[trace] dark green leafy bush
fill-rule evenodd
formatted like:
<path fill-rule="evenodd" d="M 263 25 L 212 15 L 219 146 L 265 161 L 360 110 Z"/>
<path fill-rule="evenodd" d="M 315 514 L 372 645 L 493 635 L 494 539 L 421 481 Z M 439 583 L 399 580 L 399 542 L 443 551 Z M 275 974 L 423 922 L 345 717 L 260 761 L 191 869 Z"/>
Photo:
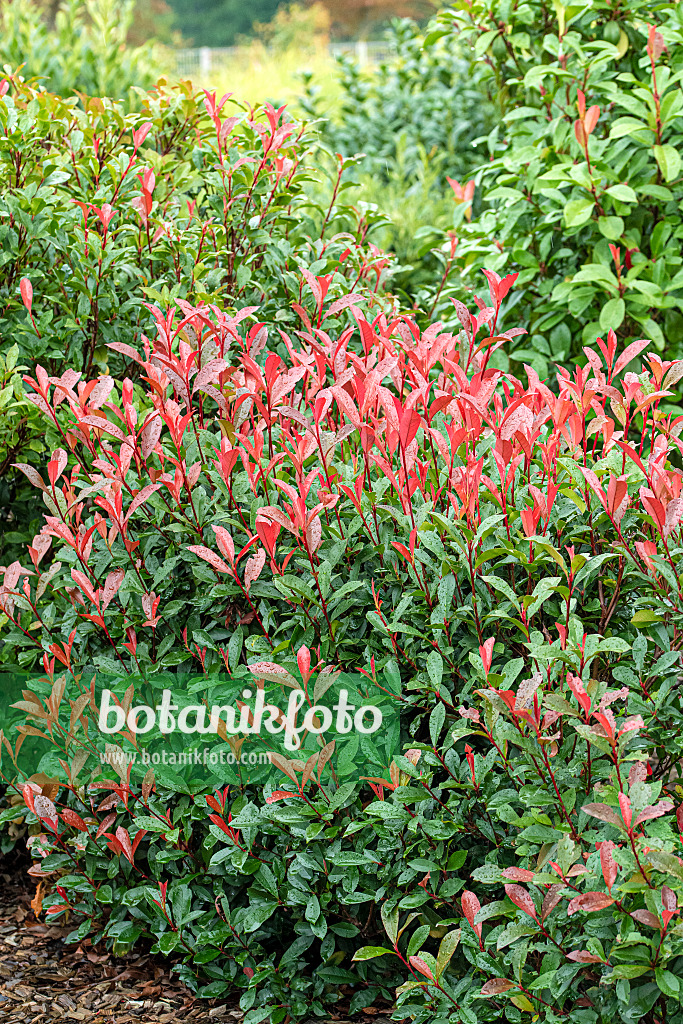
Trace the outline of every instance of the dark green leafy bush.
<path fill-rule="evenodd" d="M 376 70 L 365 71 L 350 57 L 339 57 L 339 81 L 341 100 L 331 113 L 324 135 L 335 150 L 347 156 L 364 153 L 361 169 L 381 180 L 391 179 L 398 148 L 404 138 L 404 158 L 415 177 L 426 159 L 434 163 L 444 185 L 446 174 L 458 178 L 468 176 L 480 158 L 472 144 L 492 129 L 493 106 L 459 46 L 420 32 L 417 25 L 408 19 L 394 21 L 387 38 L 394 51 Z M 315 83 L 307 77 L 309 102 L 316 99 Z"/>
<path fill-rule="evenodd" d="M 683 956 L 681 828 L 681 755 L 680 640 L 683 499 L 678 458 L 681 421 L 661 415 L 662 401 L 683 367 L 647 353 L 639 375 L 626 371 L 648 343 L 618 352 L 615 334 L 598 343 L 586 368 L 559 372 L 554 393 L 529 369 L 526 385 L 489 367 L 492 349 L 515 341 L 495 327 L 513 281 L 488 272 L 492 304 L 473 315 L 458 305 L 459 332 L 419 331 L 409 318 L 366 317 L 364 299 L 352 294 L 328 303 L 326 276 L 304 273 L 299 327 L 266 341 L 262 325 L 203 305 L 155 315 L 158 335 L 139 358 L 139 382 L 38 373 L 31 380 L 53 449 L 46 479 L 27 468 L 48 509 L 25 563 L 8 566 L 2 590 L 5 649 L 16 648 L 20 665 L 46 670 L 24 693 L 25 735 L 50 735 L 55 750 L 27 780 L 18 743 L 3 741 L 3 770 L 24 796 L 2 819 L 25 818 L 32 826 L 31 847 L 50 890 L 49 917 L 75 917 L 74 938 L 99 937 L 121 952 L 141 937 L 183 960 L 178 970 L 204 997 L 239 990 L 247 1022 L 300 1020 L 351 993 L 350 1014 L 397 989 L 398 1015 L 422 1022 L 560 1020 L 584 1024 L 678 1021 Z M 191 668 L 207 695 L 221 671 L 272 679 L 308 666 L 366 670 L 365 682 L 400 694 L 405 746 L 375 777 L 337 786 L 328 766 L 280 762 L 283 781 L 260 788 L 232 781 L 216 792 L 131 765 L 114 773 L 99 761 L 109 739 L 97 731 L 94 669 L 153 686 L 166 673 Z M 133 684 L 121 700 L 129 708 L 139 694 Z"/>

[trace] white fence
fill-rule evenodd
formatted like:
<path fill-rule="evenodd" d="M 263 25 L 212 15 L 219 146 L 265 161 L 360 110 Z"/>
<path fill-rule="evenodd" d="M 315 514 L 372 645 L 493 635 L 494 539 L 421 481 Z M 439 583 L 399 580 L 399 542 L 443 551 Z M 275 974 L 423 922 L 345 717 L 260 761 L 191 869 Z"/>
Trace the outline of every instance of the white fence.
<path fill-rule="evenodd" d="M 203 47 L 192 49 L 181 49 L 175 51 L 176 74 L 180 77 L 205 77 L 214 71 L 227 69 L 235 58 L 244 57 L 245 49 L 240 47 L 230 47 L 218 48 Z M 394 49 L 388 42 L 359 40 L 355 41 L 329 43 L 330 56 L 335 57 L 346 54 L 354 58 L 360 66 L 375 66 L 392 55 Z"/>

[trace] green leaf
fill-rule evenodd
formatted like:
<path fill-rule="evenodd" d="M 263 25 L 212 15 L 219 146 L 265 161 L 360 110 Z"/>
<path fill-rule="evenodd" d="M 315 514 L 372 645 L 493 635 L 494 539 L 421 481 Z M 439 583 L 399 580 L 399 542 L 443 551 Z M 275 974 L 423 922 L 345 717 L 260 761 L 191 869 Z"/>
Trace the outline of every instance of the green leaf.
<path fill-rule="evenodd" d="M 444 725 L 446 710 L 445 705 L 440 701 L 433 709 L 430 715 L 429 724 L 430 737 L 433 745 L 436 747 L 438 738 Z"/>
<path fill-rule="evenodd" d="M 659 168 L 665 181 L 670 182 L 678 177 L 681 169 L 681 156 L 678 150 L 671 144 L 653 145 L 653 151 Z"/>
<path fill-rule="evenodd" d="M 680 995 L 680 979 L 670 971 L 663 968 L 657 968 L 655 972 L 655 976 L 657 984 L 662 992 L 671 998 L 679 999 Z"/>
<path fill-rule="evenodd" d="M 600 311 L 599 320 L 600 325 L 603 331 L 609 330 L 610 328 L 616 332 L 620 328 L 625 316 L 626 309 L 624 299 L 620 298 L 613 298 L 606 302 Z"/>
<path fill-rule="evenodd" d="M 632 979 L 640 976 L 648 972 L 651 968 L 647 965 L 634 965 L 619 965 L 615 966 L 611 974 L 607 976 L 606 980 L 619 979 Z"/>
<path fill-rule="evenodd" d="M 391 954 L 395 951 L 383 947 L 371 946 L 364 946 L 357 950 L 352 959 L 354 961 L 363 961 L 373 959 L 387 954 Z"/>
<path fill-rule="evenodd" d="M 438 651 L 431 650 L 427 658 L 427 670 L 432 684 L 438 691 L 443 675 L 443 660 Z"/>
<path fill-rule="evenodd" d="M 451 959 L 459 943 L 461 936 L 461 929 L 458 928 L 451 931 L 446 934 L 441 941 L 436 961 L 436 966 L 435 975 L 438 980 Z"/>
<path fill-rule="evenodd" d="M 421 948 L 424 941 L 428 938 L 431 926 L 428 924 L 419 926 L 411 936 L 407 949 L 407 955 L 410 956 L 416 954 Z"/>
<path fill-rule="evenodd" d="M 598 219 L 598 226 L 601 233 L 604 237 L 611 241 L 617 241 L 623 235 L 624 229 L 624 222 L 622 218 L 617 216 L 600 216 Z"/>
<path fill-rule="evenodd" d="M 564 209 L 564 218 L 565 226 L 569 228 L 577 227 L 586 223 L 590 218 L 594 207 L 594 203 L 593 199 L 576 199 L 568 202 Z"/>
<path fill-rule="evenodd" d="M 383 925 L 388 936 L 392 944 L 396 944 L 398 935 L 398 929 L 400 913 L 398 906 L 389 909 L 387 904 L 383 902 L 380 912 Z"/>
<path fill-rule="evenodd" d="M 342 784 L 331 797 L 329 805 L 329 810 L 336 810 L 342 808 L 353 794 L 357 785 L 356 781 L 351 781 Z"/>
<path fill-rule="evenodd" d="M 516 941 L 520 938 L 532 935 L 538 932 L 538 926 L 532 924 L 515 922 L 505 927 L 498 937 L 496 945 L 499 950 L 504 948 Z"/>
<path fill-rule="evenodd" d="M 637 203 L 637 196 L 633 189 L 629 186 L 622 183 L 618 183 L 608 188 L 606 191 L 608 195 L 620 202 L 627 203 Z"/>

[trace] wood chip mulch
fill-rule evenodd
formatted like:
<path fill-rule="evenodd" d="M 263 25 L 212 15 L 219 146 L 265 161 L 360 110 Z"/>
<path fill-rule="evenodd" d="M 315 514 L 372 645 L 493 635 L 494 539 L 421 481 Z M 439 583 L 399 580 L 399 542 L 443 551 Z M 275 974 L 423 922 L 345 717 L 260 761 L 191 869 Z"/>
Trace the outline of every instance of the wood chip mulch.
<path fill-rule="evenodd" d="M 26 873 L 26 865 L 14 858 L 0 859 L 0 1024 L 51 1024 L 77 1022 L 92 1024 L 219 1024 L 239 1024 L 244 1016 L 235 1006 L 214 1000 L 200 1001 L 170 973 L 167 960 L 157 957 L 133 952 L 123 957 L 114 957 L 101 947 L 94 950 L 87 940 L 76 947 L 64 945 L 63 938 L 72 928 L 52 926 L 37 918 L 31 906 L 36 890 Z M 391 1024 L 387 1017 L 371 1008 L 348 1024 Z M 315 1024 L 345 1024 L 343 1016 L 319 1021 Z"/>

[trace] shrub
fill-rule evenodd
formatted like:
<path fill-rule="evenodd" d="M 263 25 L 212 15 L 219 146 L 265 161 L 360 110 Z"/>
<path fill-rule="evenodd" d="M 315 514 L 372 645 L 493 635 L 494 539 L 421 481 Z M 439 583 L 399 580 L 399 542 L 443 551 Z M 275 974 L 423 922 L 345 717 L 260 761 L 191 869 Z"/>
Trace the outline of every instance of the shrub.
<path fill-rule="evenodd" d="M 681 297 L 680 226 L 681 179 L 680 76 L 683 65 L 683 23 L 680 4 L 644 5 L 640 2 L 562 7 L 540 0 L 514 5 L 504 0 L 493 3 L 460 2 L 439 17 L 441 33 L 448 46 L 469 44 L 474 64 L 500 100 L 502 119 L 489 137 L 490 161 L 481 166 L 475 178 L 482 191 L 484 213 L 459 231 L 458 263 L 466 283 L 473 287 L 482 265 L 504 272 L 518 271 L 524 287 L 515 315 L 532 328 L 532 343 L 522 342 L 509 353 L 511 359 L 532 364 L 542 378 L 548 375 L 550 364 L 578 354 L 611 326 L 623 346 L 645 334 L 671 359 L 681 354 L 683 320 L 678 309 Z M 461 287 L 455 276 L 442 292 L 436 312 L 446 316 L 450 299 Z M 436 284 L 415 298 L 420 308 L 429 308 Z M 444 239 L 444 253 L 450 253 L 449 239 Z"/>
<path fill-rule="evenodd" d="M 351 993 L 350 1014 L 397 990 L 398 1013 L 420 1022 L 520 1020 L 528 1013 L 585 1024 L 678 1019 L 683 950 L 678 905 L 683 887 L 679 769 L 681 754 L 680 656 L 682 475 L 678 466 L 681 420 L 661 414 L 662 402 L 683 369 L 636 344 L 618 353 L 614 332 L 590 351 L 587 367 L 559 371 L 555 394 L 529 369 L 526 384 L 489 366 L 494 348 L 514 342 L 515 332 L 497 334 L 500 310 L 514 280 L 488 272 L 492 304 L 473 313 L 458 304 L 459 332 L 420 331 L 408 317 L 366 316 L 363 298 L 351 295 L 327 304 L 327 277 L 306 274 L 298 329 L 269 336 L 262 365 L 263 327 L 206 305 L 155 313 L 157 336 L 141 353 L 138 382 L 47 374 L 26 378 L 45 417 L 53 453 L 45 480 L 26 468 L 49 509 L 26 563 L 8 566 L 2 591 L 6 648 L 16 647 L 20 664 L 46 671 L 24 691 L 25 735 L 50 737 L 57 750 L 30 776 L 13 766 L 19 747 L 4 740 L 4 766 L 25 799 L 2 815 L 27 819 L 50 918 L 82 920 L 73 934 L 126 949 L 141 936 L 185 959 L 179 973 L 206 997 L 237 989 L 249 1023 L 302 1018 Z M 122 678 L 121 701 L 130 708 L 141 674 L 148 695 L 165 673 L 191 666 L 207 699 L 219 671 L 276 680 L 326 664 L 367 673 L 365 681 L 396 695 L 402 710 L 404 747 L 374 778 L 339 785 L 293 760 L 282 763 L 282 789 L 230 782 L 217 793 L 125 766 L 114 778 L 98 762 L 106 738 L 97 732 L 93 669 Z M 625 370 L 641 357 L 640 374 Z"/>
<path fill-rule="evenodd" d="M 106 348 L 114 340 L 135 347 L 154 322 L 148 304 L 176 302 L 209 303 L 226 310 L 241 305 L 259 305 L 264 320 L 284 327 L 295 320 L 289 304 L 300 296 L 300 270 L 330 275 L 330 298 L 347 290 L 354 281 L 359 289 L 380 287 L 373 254 L 358 242 L 358 224 L 344 236 L 329 229 L 330 216 L 345 205 L 335 189 L 330 211 L 306 194 L 314 183 L 316 142 L 299 123 L 288 121 L 283 110 L 246 111 L 210 93 L 195 95 L 188 83 L 141 95 L 141 113 L 128 115 L 118 103 L 92 100 L 83 111 L 73 102 L 32 88 L 15 77 L 3 82 L 0 117 L 6 135 L 0 152 L 0 238 L 2 243 L 0 291 L 0 346 L 19 345 L 18 359 L 32 366 L 39 359 L 50 373 L 61 375 L 68 365 L 87 375 L 93 371 L 135 374 L 137 366 L 121 349 Z M 21 461 L 19 448 L 36 438 L 23 419 L 22 432 L 12 426 L 0 436 L 0 464 Z"/>
<path fill-rule="evenodd" d="M 357 164 L 347 172 L 347 187 L 359 186 L 349 193 L 373 227 L 373 241 L 393 256 L 391 286 L 404 306 L 426 311 L 426 327 L 436 296 L 435 282 L 443 276 L 442 255 L 434 247 L 460 223 L 454 216 L 452 182 L 466 181 L 485 156 L 482 144 L 494 125 L 495 105 L 488 95 L 479 70 L 467 59 L 465 50 L 451 37 L 444 43 L 433 21 L 422 32 L 410 19 L 394 20 L 387 40 L 395 51 L 374 70 L 361 69 L 351 57 L 340 57 L 338 75 L 341 98 L 335 95 L 333 106 L 326 101 L 314 75 L 304 73 L 305 93 L 301 104 L 313 117 L 326 117 L 321 138 L 332 150 L 350 158 L 357 155 Z M 451 260 L 447 271 L 453 271 L 455 264 Z M 462 220 L 467 206 L 459 212 Z"/>
<path fill-rule="evenodd" d="M 65 96 L 76 94 L 124 99 L 135 104 L 134 87 L 145 89 L 151 87 L 161 72 L 159 57 L 151 44 L 129 47 L 126 42 L 135 14 L 135 0 L 63 0 L 57 9 L 54 28 L 48 24 L 39 5 L 31 0 L 5 0 L 0 11 L 0 66 L 8 65 L 11 70 L 21 69 L 28 78 L 37 80 L 47 89 Z"/>
<path fill-rule="evenodd" d="M 436 165 L 443 185 L 446 175 L 458 177 L 468 174 L 478 160 L 473 144 L 491 130 L 493 108 L 459 45 L 450 38 L 446 44 L 429 27 L 423 34 L 411 19 L 395 20 L 387 34 L 388 44 L 395 52 L 372 71 L 361 69 L 354 59 L 344 55 L 338 59 L 338 75 L 341 97 L 335 104 L 325 128 L 325 136 L 332 148 L 349 157 L 362 152 L 364 158 L 361 169 L 382 181 L 390 176 L 397 152 L 397 140 L 404 138 L 405 158 L 418 174 L 425 156 Z M 311 112 L 319 113 L 315 81 L 304 75 Z"/>

